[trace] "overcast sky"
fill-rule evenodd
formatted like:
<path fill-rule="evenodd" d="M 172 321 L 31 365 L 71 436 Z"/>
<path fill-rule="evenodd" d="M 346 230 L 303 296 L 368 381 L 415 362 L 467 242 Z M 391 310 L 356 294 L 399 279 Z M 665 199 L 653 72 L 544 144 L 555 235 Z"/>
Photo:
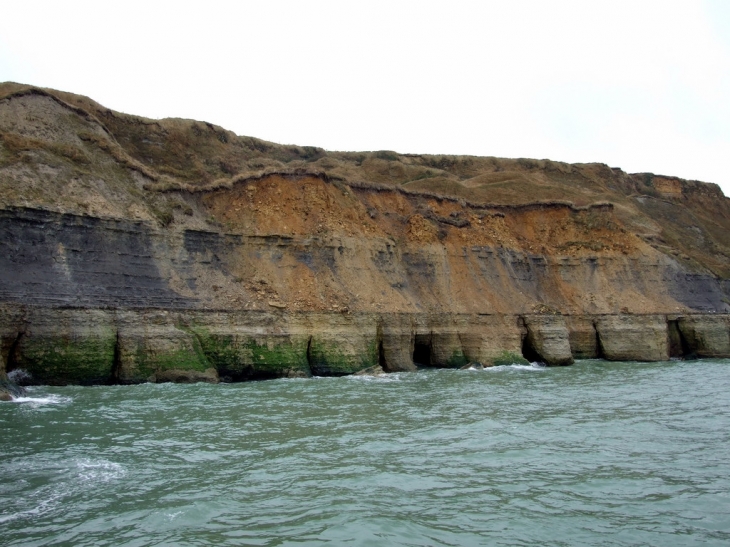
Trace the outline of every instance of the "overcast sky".
<path fill-rule="evenodd" d="M 209 121 L 239 133 L 285 144 L 315 145 L 331 150 L 393 150 L 405 153 L 438 153 L 540 158 L 572 162 L 601 162 L 632 172 L 648 171 L 719 183 L 730 197 L 730 1 L 722 0 L 438 1 L 370 1 L 146 2 L 0 1 L 0 81 L 10 80 L 84 94 L 115 110 L 154 118 L 179 117 Z"/>

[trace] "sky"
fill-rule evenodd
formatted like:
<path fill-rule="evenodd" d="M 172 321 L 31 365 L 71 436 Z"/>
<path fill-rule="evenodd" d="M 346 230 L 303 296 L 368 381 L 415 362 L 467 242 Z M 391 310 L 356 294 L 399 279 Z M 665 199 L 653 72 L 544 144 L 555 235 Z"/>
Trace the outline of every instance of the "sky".
<path fill-rule="evenodd" d="M 718 183 L 730 197 L 730 0 L 586 0 L 380 1 L 176 1 L 0 1 L 0 81 L 14 81 L 83 94 L 114 110 L 152 118 L 177 117 L 208 121 L 238 133 L 284 144 L 309 145 L 348 151 L 393 150 L 402 153 L 456 154 L 547 159 L 569 162 L 600 162 L 632 172 L 650 172 Z"/>

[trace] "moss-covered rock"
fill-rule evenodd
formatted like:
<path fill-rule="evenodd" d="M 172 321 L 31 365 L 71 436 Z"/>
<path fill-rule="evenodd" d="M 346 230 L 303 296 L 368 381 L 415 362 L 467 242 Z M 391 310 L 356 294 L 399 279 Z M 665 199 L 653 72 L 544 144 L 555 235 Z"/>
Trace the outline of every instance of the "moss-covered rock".
<path fill-rule="evenodd" d="M 257 337 L 234 334 L 211 333 L 207 328 L 199 328 L 190 329 L 195 333 L 208 360 L 217 370 L 221 378 L 230 381 L 286 377 L 309 377 L 311 373 L 307 359 L 307 339 L 301 337 L 275 336 Z"/>
<path fill-rule="evenodd" d="M 447 368 L 460 368 L 466 365 L 469 362 L 462 350 L 458 349 L 453 351 L 451 357 L 447 360 L 446 365 Z"/>
<path fill-rule="evenodd" d="M 493 359 L 491 364 L 494 366 L 500 366 L 518 364 L 527 365 L 531 364 L 525 358 L 513 352 L 503 351 L 501 354 Z"/>
<path fill-rule="evenodd" d="M 172 382 L 175 383 L 194 383 L 199 382 L 218 383 L 219 379 L 216 369 L 211 367 L 202 372 L 198 370 L 173 368 L 158 370 L 149 380 L 158 383 Z"/>
<path fill-rule="evenodd" d="M 377 366 L 379 362 L 377 343 L 375 337 L 368 340 L 366 336 L 352 336 L 347 338 L 335 340 L 330 338 L 311 337 L 307 353 L 310 367 L 313 374 L 319 376 L 341 376 L 355 373 L 361 370 Z"/>
<path fill-rule="evenodd" d="M 119 383 L 139 383 L 147 381 L 173 381 L 172 377 L 179 376 L 181 371 L 187 371 L 185 378 L 197 377 L 202 381 L 217 381 L 217 377 L 210 372 L 211 366 L 196 336 L 172 325 L 148 324 L 136 327 L 124 326 L 119 332 L 118 379 Z M 167 371 L 176 371 L 174 374 Z"/>
<path fill-rule="evenodd" d="M 116 333 L 112 328 L 102 327 L 81 333 L 35 334 L 31 331 L 20 339 L 14 357 L 14 367 L 24 369 L 32 378 L 31 382 L 37 384 L 61 385 L 72 384 L 104 384 L 112 382 L 115 357 Z"/>

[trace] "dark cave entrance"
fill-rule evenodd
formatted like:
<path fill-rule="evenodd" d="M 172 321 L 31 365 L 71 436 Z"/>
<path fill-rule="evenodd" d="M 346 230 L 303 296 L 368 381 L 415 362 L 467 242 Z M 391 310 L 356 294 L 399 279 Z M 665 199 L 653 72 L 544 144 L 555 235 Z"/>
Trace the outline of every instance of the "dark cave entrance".
<path fill-rule="evenodd" d="M 524 335 L 522 342 L 522 356 L 527 360 L 532 363 L 537 362 L 544 362 L 544 360 L 537 351 L 534 347 L 530 339 L 529 335 Z"/>
<path fill-rule="evenodd" d="M 20 367 L 18 360 L 18 347 L 24 334 L 23 332 L 19 332 L 9 346 L 5 366 L 5 371 L 11 381 L 20 386 L 26 386 L 33 385 L 32 376 L 22 369 Z"/>
<path fill-rule="evenodd" d="M 432 362 L 431 359 L 432 355 L 431 334 L 427 335 L 416 335 L 413 353 L 413 360 L 414 364 L 424 366 L 431 366 Z"/>
<path fill-rule="evenodd" d="M 678 320 L 669 320 L 667 323 L 667 332 L 670 358 L 696 359 L 696 356 L 689 346 L 689 345 L 680 328 Z"/>
<path fill-rule="evenodd" d="M 593 326 L 595 334 L 595 357 L 593 358 L 600 359 L 605 359 L 603 347 L 598 329 L 595 322 Z"/>
<path fill-rule="evenodd" d="M 378 342 L 378 364 L 384 371 L 388 371 L 387 362 L 386 362 L 382 338 Z"/>

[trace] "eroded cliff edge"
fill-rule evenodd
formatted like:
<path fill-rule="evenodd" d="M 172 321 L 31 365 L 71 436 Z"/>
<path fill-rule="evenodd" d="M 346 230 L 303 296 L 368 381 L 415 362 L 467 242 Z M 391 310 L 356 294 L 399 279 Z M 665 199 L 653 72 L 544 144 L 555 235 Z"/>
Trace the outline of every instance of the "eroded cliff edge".
<path fill-rule="evenodd" d="M 660 360 L 675 356 L 730 356 L 730 204 L 716 185 L 646 174 L 632 175 L 600 165 L 571 165 L 548 161 L 442 156 L 403 156 L 391 152 L 333 153 L 306 147 L 282 146 L 232 134 L 213 125 L 184 120 L 149 120 L 115 113 L 81 96 L 2 83 L 0 97 L 0 374 L 23 368 L 39 383 L 127 383 L 143 381 L 232 380 L 351 373 L 378 366 L 388 371 L 412 370 L 415 364 L 458 367 L 470 362 L 493 364 L 525 357 L 565 365 L 577 358 Z"/>

